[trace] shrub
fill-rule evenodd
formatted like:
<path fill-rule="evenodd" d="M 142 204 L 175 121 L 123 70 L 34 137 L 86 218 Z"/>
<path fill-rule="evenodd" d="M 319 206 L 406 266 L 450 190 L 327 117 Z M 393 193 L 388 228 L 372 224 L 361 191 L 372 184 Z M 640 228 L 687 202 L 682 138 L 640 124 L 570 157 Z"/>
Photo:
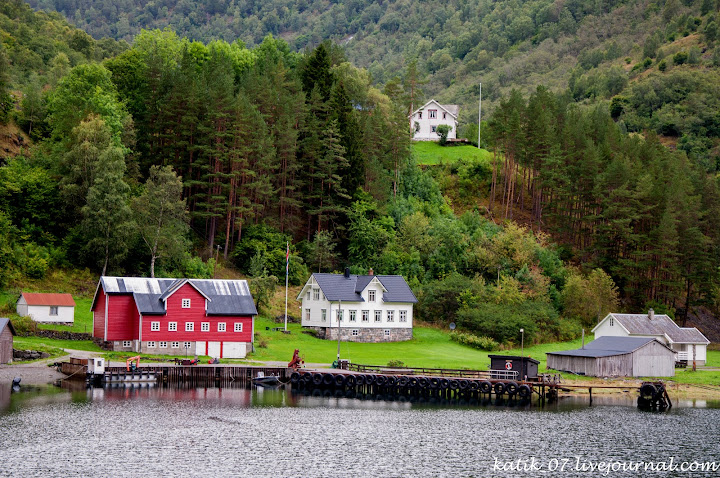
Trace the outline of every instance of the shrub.
<path fill-rule="evenodd" d="M 23 316 L 21 317 L 10 319 L 17 336 L 24 337 L 33 336 L 37 328 L 37 323 L 32 320 L 29 316 Z"/>
<path fill-rule="evenodd" d="M 681 65 L 685 63 L 688 59 L 688 53 L 683 51 L 678 51 L 673 57 L 673 63 L 676 65 Z"/>
<path fill-rule="evenodd" d="M 665 72 L 667 68 L 667 64 L 666 60 L 663 59 L 658 65 L 658 70 L 662 72 Z"/>
<path fill-rule="evenodd" d="M 267 339 L 259 334 L 260 333 L 255 333 L 255 343 L 258 348 L 267 348 L 268 344 Z"/>
<path fill-rule="evenodd" d="M 399 360 L 389 360 L 387 364 L 388 367 L 405 367 L 405 365 L 403 361 Z"/>
<path fill-rule="evenodd" d="M 464 345 L 481 350 L 490 351 L 498 350 L 500 348 L 500 344 L 490 337 L 484 336 L 477 336 L 473 334 L 454 331 L 450 334 L 451 340 Z"/>

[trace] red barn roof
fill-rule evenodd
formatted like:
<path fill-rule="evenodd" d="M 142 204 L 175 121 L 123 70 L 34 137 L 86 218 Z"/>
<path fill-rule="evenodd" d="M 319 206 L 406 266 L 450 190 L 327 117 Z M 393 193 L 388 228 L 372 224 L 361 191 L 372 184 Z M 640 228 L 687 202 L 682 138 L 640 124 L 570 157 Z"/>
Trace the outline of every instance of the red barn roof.
<path fill-rule="evenodd" d="M 28 305 L 66 306 L 76 306 L 71 294 L 63 293 L 22 293 L 22 295 L 25 299 Z"/>

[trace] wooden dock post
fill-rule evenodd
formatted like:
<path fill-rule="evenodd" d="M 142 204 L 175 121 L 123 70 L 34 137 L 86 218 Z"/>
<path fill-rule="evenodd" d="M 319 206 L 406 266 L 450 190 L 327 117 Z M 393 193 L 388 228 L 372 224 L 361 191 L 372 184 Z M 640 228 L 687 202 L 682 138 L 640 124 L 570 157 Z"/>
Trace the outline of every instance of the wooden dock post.
<path fill-rule="evenodd" d="M 592 404 L 592 400 L 593 402 L 592 395 L 592 387 L 589 387 L 590 403 L 591 406 Z"/>

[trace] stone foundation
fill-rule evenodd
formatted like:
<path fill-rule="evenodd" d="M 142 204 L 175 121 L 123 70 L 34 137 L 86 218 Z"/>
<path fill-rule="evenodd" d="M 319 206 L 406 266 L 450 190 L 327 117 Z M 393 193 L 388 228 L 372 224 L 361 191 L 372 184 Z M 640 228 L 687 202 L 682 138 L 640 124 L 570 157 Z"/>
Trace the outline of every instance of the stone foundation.
<path fill-rule="evenodd" d="M 394 342 L 411 340 L 413 337 L 412 328 L 360 328 L 354 329 L 351 327 L 340 327 L 340 340 L 350 342 L 376 343 L 387 342 Z M 318 338 L 329 340 L 338 340 L 338 329 L 329 327 L 307 327 L 307 328 L 316 330 Z M 358 335 L 352 335 L 352 330 L 357 330 Z M 386 331 L 389 331 L 389 335 L 386 335 Z"/>

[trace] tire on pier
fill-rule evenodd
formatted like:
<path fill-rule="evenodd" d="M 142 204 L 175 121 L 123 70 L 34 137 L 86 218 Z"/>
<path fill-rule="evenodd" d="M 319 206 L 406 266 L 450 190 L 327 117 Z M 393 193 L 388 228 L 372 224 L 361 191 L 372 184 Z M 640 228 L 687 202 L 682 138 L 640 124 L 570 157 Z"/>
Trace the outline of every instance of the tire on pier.
<path fill-rule="evenodd" d="M 418 388 L 423 389 L 423 390 L 428 388 L 429 384 L 429 380 L 425 377 L 418 377 L 417 380 L 417 384 Z"/>
<path fill-rule="evenodd" d="M 334 385 L 334 379 L 335 381 L 334 375 L 329 373 L 324 373 L 323 376 L 322 380 L 322 384 L 326 386 L 330 386 Z"/>
<path fill-rule="evenodd" d="M 336 374 L 334 377 L 334 384 L 336 387 L 340 387 L 344 386 L 344 385 L 346 378 L 344 375 L 340 374 Z"/>
<path fill-rule="evenodd" d="M 481 392 L 486 394 L 491 392 L 492 388 L 492 384 L 488 381 L 481 381 L 479 384 L 479 388 Z"/>
<path fill-rule="evenodd" d="M 397 383 L 397 377 L 393 376 L 387 376 L 386 379 L 386 385 L 389 387 L 395 387 Z"/>
<path fill-rule="evenodd" d="M 459 384 L 458 380 L 454 379 L 450 379 L 452 380 L 449 380 L 449 388 L 452 390 L 458 390 L 459 386 Z"/>
<path fill-rule="evenodd" d="M 417 377 L 408 377 L 408 387 L 411 388 L 418 388 L 419 386 Z"/>
<path fill-rule="evenodd" d="M 474 392 L 478 391 L 480 388 L 480 382 L 479 382 L 475 380 L 470 380 L 472 381 L 468 381 L 468 387 L 469 391 Z"/>
<path fill-rule="evenodd" d="M 308 386 L 313 383 L 313 377 L 311 373 L 305 373 L 301 375 L 301 380 L 304 385 Z"/>
<path fill-rule="evenodd" d="M 293 372 L 290 377 L 290 380 L 291 384 L 295 385 L 299 383 L 301 379 L 301 376 L 299 372 Z"/>
<path fill-rule="evenodd" d="M 351 374 L 351 375 L 346 376 L 345 380 L 344 381 L 344 386 L 351 388 L 353 388 L 356 386 L 357 380 L 356 376 Z"/>
<path fill-rule="evenodd" d="M 365 377 L 365 383 L 368 385 L 372 385 L 376 383 L 376 376 L 371 374 L 366 374 Z"/>
<path fill-rule="evenodd" d="M 408 387 L 409 381 L 408 377 L 406 376 L 399 376 L 397 382 L 398 387 L 404 388 Z"/>
<path fill-rule="evenodd" d="M 644 383 L 640 388 L 640 393 L 641 397 L 648 399 L 654 399 L 657 395 L 658 391 L 654 384 L 650 383 Z"/>
<path fill-rule="evenodd" d="M 505 390 L 508 395 L 509 396 L 513 396 L 517 393 L 518 389 L 518 385 L 515 381 L 510 381 L 505 384 Z"/>
<path fill-rule="evenodd" d="M 358 386 L 364 386 L 366 383 L 365 375 L 361 374 L 359 374 L 355 376 L 356 384 Z"/>
<path fill-rule="evenodd" d="M 494 384 L 493 389 L 496 395 L 500 396 L 501 395 L 505 392 L 506 387 L 504 382 L 498 382 Z"/>
<path fill-rule="evenodd" d="M 441 378 L 443 379 L 440 379 L 440 388 L 444 390 L 446 390 L 448 387 L 449 389 L 449 380 L 445 378 Z"/>
<path fill-rule="evenodd" d="M 468 380 L 460 379 L 456 382 L 458 382 L 458 386 L 459 390 L 464 391 L 468 390 L 471 382 Z"/>
<path fill-rule="evenodd" d="M 429 388 L 434 390 L 435 389 L 439 388 L 440 384 L 440 379 L 436 377 L 430 377 L 428 380 L 428 384 Z"/>
<path fill-rule="evenodd" d="M 383 375 L 378 375 L 376 376 L 375 377 L 375 381 L 376 385 L 380 386 L 384 386 L 387 382 L 387 377 Z"/>
<path fill-rule="evenodd" d="M 520 398 L 529 398 L 532 394 L 532 389 L 526 384 L 524 384 L 519 386 L 517 392 Z"/>
<path fill-rule="evenodd" d="M 312 381 L 313 385 L 318 386 L 322 384 L 323 382 L 323 374 L 319 373 L 313 373 L 312 376 Z"/>

